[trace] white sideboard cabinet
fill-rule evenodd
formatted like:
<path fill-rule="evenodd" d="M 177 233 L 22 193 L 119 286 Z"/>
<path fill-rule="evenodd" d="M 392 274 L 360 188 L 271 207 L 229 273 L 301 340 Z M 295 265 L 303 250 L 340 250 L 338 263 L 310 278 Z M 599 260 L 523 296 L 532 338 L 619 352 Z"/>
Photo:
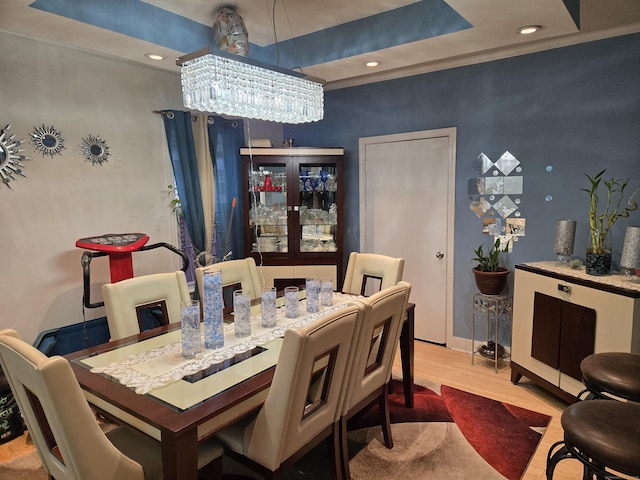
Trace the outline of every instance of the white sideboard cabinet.
<path fill-rule="evenodd" d="M 579 366 L 582 359 L 592 353 L 614 351 L 640 353 L 640 285 L 622 281 L 618 275 L 599 277 L 584 274 L 584 269 L 574 269 L 558 265 L 554 262 L 537 262 L 517 265 L 515 271 L 511 356 L 511 381 L 517 384 L 523 375 L 568 402 L 575 402 L 575 397 L 583 388 Z"/>

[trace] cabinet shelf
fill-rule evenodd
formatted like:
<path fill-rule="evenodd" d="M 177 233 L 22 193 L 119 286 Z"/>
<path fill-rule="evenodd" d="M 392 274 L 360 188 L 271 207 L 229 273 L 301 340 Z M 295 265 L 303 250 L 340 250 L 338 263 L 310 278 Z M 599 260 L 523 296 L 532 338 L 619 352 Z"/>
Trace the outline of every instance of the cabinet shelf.
<path fill-rule="evenodd" d="M 255 222 L 251 221 L 250 220 L 249 225 L 253 227 L 257 226 L 258 227 L 285 227 L 287 226 L 287 222 L 279 222 L 271 223 Z"/>

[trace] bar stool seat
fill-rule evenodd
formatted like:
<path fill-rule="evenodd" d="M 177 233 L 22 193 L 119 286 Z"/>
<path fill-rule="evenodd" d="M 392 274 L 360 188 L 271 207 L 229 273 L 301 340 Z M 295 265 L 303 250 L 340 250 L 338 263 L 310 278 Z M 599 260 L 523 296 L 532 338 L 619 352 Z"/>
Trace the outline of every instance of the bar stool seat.
<path fill-rule="evenodd" d="M 591 400 L 572 404 L 562 413 L 561 422 L 564 432 L 564 441 L 558 442 L 551 447 L 547 460 L 547 480 L 551 479 L 556 465 L 561 459 L 574 458 L 583 463 L 585 470 L 585 478 L 593 478 L 586 475 L 600 475 L 607 478 L 621 478 L 611 473 L 612 470 L 625 475 L 640 476 L 640 409 L 640 405 L 635 403 Z"/>
<path fill-rule="evenodd" d="M 617 352 L 607 352 L 592 354 L 583 359 L 580 366 L 584 383 L 588 391 L 596 398 L 609 398 L 613 396 L 640 403 L 640 354 Z"/>

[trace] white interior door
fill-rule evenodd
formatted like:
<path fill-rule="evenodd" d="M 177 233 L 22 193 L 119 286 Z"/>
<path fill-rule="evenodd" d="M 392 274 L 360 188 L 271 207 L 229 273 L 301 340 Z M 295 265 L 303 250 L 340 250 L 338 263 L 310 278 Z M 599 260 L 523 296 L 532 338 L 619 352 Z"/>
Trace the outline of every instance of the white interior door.
<path fill-rule="evenodd" d="M 416 317 L 415 336 L 419 339 L 444 344 L 452 333 L 453 292 L 453 242 L 455 175 L 455 128 L 364 138 L 360 138 L 360 239 L 361 251 L 403 257 L 405 264 L 403 279 L 413 284 L 410 301 L 416 304 Z"/>

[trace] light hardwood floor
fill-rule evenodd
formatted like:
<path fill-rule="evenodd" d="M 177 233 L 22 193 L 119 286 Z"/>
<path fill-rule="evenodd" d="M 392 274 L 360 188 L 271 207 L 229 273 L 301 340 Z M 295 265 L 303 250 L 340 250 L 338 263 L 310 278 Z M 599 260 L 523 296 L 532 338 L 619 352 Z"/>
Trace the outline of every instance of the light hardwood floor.
<path fill-rule="evenodd" d="M 551 445 L 563 436 L 560 419 L 566 404 L 541 389 L 524 377 L 517 387 L 510 382 L 510 370 L 507 363 L 495 374 L 492 363 L 476 356 L 476 365 L 471 365 L 471 355 L 416 340 L 415 349 L 415 376 L 450 386 L 549 415 L 552 419 L 522 480 L 545 480 L 546 455 Z M 33 449 L 33 445 L 27 441 L 25 435 L 0 446 L 0 462 L 5 462 L 16 456 L 23 455 Z M 553 480 L 575 480 L 581 478 L 581 468 L 576 460 L 565 460 L 559 464 Z M 399 357 L 397 357 L 394 372 L 400 373 Z"/>

